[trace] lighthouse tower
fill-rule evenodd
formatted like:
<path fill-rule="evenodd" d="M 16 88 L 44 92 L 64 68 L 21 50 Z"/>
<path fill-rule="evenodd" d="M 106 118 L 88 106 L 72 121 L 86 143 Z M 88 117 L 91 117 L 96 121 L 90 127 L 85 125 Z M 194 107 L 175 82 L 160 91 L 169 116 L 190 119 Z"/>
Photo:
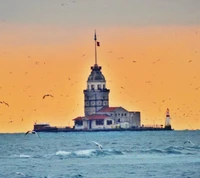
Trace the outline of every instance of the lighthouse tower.
<path fill-rule="evenodd" d="M 167 107 L 166 114 L 165 127 L 165 129 L 170 130 L 171 130 L 171 120 L 169 112 L 169 110 Z"/>
<path fill-rule="evenodd" d="M 100 42 L 97 41 L 96 32 L 96 30 L 94 35 L 95 49 L 95 62 L 94 66 L 91 67 L 91 73 L 88 78 L 87 83 L 87 89 L 86 89 L 83 91 L 84 95 L 84 108 L 85 116 L 91 115 L 96 113 L 99 110 L 104 107 L 108 107 L 109 105 L 109 94 L 110 90 L 106 88 L 106 81 L 104 76 L 101 71 L 101 66 L 98 66 L 97 61 L 97 46 L 100 46 Z"/>

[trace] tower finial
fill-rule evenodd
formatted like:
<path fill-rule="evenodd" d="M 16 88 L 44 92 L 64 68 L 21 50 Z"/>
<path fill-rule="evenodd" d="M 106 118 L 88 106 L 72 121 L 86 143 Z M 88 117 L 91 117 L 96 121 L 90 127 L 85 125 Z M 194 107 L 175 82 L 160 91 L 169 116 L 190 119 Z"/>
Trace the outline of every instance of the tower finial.
<path fill-rule="evenodd" d="M 95 42 L 97 40 L 96 35 L 96 30 L 95 28 L 94 37 Z"/>
<path fill-rule="evenodd" d="M 95 65 L 97 65 L 97 47 L 96 49 L 97 44 L 96 39 L 97 41 L 96 32 L 96 28 L 94 34 L 95 50 Z"/>

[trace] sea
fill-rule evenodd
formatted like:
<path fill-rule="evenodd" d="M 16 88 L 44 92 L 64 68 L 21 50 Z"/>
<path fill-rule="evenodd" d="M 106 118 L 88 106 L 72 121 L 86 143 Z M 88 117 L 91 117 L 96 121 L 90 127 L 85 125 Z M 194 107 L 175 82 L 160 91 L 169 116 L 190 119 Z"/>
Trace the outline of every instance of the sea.
<path fill-rule="evenodd" d="M 39 137 L 34 134 L 25 135 L 24 133 L 10 134 L 0 134 L 0 178 L 150 178 L 200 178 L 200 130 L 193 131 L 185 130 L 183 131 L 129 131 L 97 132 L 70 132 L 48 133 L 38 133 Z M 94 142 L 97 142 L 102 145 L 103 150 L 99 149 Z"/>

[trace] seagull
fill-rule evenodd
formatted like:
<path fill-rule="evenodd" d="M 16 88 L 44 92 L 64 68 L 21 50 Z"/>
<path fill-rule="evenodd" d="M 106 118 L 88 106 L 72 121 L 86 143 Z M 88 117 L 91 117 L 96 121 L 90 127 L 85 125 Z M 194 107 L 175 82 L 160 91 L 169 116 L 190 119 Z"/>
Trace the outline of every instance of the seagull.
<path fill-rule="evenodd" d="M 30 133 L 32 134 L 36 134 L 38 137 L 39 139 L 40 137 L 37 133 L 36 131 L 28 131 L 24 134 L 26 135 Z"/>
<path fill-rule="evenodd" d="M 161 60 L 159 59 L 155 61 L 152 63 L 154 64 L 156 63 Z"/>
<path fill-rule="evenodd" d="M 192 145 L 196 145 L 194 143 L 189 140 L 188 140 L 184 142 L 184 144 L 189 143 Z"/>
<path fill-rule="evenodd" d="M 4 101 L 2 102 L 9 107 L 9 104 Z"/>
<path fill-rule="evenodd" d="M 49 94 L 47 94 L 43 96 L 43 99 L 45 99 L 45 97 L 49 96 L 53 97 L 53 95 Z"/>
<path fill-rule="evenodd" d="M 9 108 L 9 104 L 4 101 L 0 101 L 0 104 L 4 104 L 8 106 Z"/>
<path fill-rule="evenodd" d="M 98 143 L 94 141 L 91 141 L 95 144 L 96 144 L 97 147 L 98 145 L 99 150 L 103 152 L 103 148 L 102 145 L 101 145 Z"/>

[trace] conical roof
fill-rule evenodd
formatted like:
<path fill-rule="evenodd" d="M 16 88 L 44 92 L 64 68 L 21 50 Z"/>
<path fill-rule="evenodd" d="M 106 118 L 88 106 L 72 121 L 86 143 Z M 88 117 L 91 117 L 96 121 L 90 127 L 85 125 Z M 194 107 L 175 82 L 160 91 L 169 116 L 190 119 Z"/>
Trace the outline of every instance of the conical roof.
<path fill-rule="evenodd" d="M 91 71 L 92 70 L 90 75 L 89 75 L 87 83 L 88 82 L 105 82 L 105 78 L 101 71 L 101 66 L 98 66 L 96 63 L 95 65 L 91 67 Z"/>

